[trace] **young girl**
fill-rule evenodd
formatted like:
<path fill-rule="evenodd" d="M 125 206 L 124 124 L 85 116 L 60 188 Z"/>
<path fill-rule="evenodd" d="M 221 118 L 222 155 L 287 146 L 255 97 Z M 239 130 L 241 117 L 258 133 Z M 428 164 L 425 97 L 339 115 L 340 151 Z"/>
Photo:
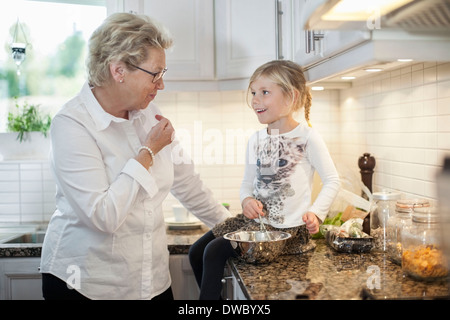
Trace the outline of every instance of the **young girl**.
<path fill-rule="evenodd" d="M 318 232 L 320 223 L 324 220 L 340 186 L 339 177 L 326 146 L 320 135 L 309 124 L 309 113 L 311 105 L 311 96 L 301 67 L 294 62 L 282 60 L 275 60 L 260 66 L 251 77 L 248 89 L 252 96 L 251 106 L 259 121 L 268 127 L 255 133 L 250 137 L 247 148 L 246 165 L 240 192 L 240 196 L 243 212 L 220 223 L 198 240 L 190 249 L 189 257 L 200 291 L 200 299 L 220 299 L 221 291 L 221 280 L 226 261 L 235 254 L 228 240 L 223 239 L 224 234 L 239 230 L 259 230 L 259 213 L 268 230 L 277 230 L 288 232 L 293 236 L 287 241 L 283 254 L 296 254 L 305 252 L 315 247 L 310 235 Z M 313 176 L 316 169 L 324 185 L 315 201 L 311 205 L 311 196 Z M 293 115 L 303 107 L 308 126 L 298 124 Z"/>

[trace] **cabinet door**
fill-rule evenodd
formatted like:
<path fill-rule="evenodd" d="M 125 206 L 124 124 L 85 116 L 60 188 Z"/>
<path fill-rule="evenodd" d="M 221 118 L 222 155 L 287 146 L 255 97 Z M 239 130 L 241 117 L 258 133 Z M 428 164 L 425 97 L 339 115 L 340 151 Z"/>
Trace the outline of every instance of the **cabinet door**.
<path fill-rule="evenodd" d="M 213 80 L 215 75 L 214 64 L 214 19 L 213 0 L 140 0 L 107 0 L 108 14 L 115 12 L 132 12 L 146 15 L 156 20 L 166 27 L 174 40 L 173 46 L 166 51 L 166 62 L 168 69 L 164 79 L 167 80 Z"/>
<path fill-rule="evenodd" d="M 274 0 L 215 0 L 215 21 L 217 68 L 217 77 L 220 79 L 231 79 L 248 78 L 254 71 L 257 67 L 266 62 L 275 59 L 276 55 L 276 8 Z"/>
<path fill-rule="evenodd" d="M 175 300 L 198 300 L 199 294 L 199 290 L 192 268 L 190 264 L 189 259 L 187 254 L 171 254 L 169 260 L 169 266 L 172 282 L 172 289 Z"/>
<path fill-rule="evenodd" d="M 174 46 L 166 52 L 166 56 L 168 71 L 165 77 L 166 80 L 212 80 L 214 77 L 214 39 L 213 0 L 166 0 L 162 1 L 158 0 L 148 0 L 144 2 L 144 14 L 145 14 L 161 22 L 169 31 L 172 35 L 174 40 Z"/>
<path fill-rule="evenodd" d="M 222 297 L 228 300 L 248 300 L 241 288 L 240 281 L 234 274 L 232 270 L 234 268 L 232 262 L 228 261 L 224 269 L 224 275 L 222 279 L 223 286 L 222 291 Z"/>
<path fill-rule="evenodd" d="M 240 279 L 237 279 L 233 274 L 233 300 L 248 300 L 242 290 L 240 284 Z"/>
<path fill-rule="evenodd" d="M 41 275 L 39 272 L 40 258 L 25 257 L 27 258 L 2 258 L 0 262 L 3 266 L 1 275 L 2 279 L 0 279 L 1 287 L 1 299 L 8 300 L 42 300 L 42 284 Z"/>
<path fill-rule="evenodd" d="M 319 62 L 334 55 L 339 54 L 353 47 L 370 39 L 372 33 L 368 30 L 353 30 L 349 31 L 327 30 L 305 30 L 305 24 L 311 12 L 318 4 L 309 0 L 294 0 L 293 9 L 293 16 L 294 60 L 306 69 Z M 308 52 L 308 45 L 311 50 Z M 310 39 L 308 41 L 308 34 Z"/>

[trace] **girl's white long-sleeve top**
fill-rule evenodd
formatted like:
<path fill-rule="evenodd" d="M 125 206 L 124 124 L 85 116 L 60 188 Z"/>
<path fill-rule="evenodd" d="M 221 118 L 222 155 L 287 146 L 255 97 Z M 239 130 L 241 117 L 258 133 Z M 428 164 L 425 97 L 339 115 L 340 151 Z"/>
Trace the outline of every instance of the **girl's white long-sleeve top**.
<path fill-rule="evenodd" d="M 269 215 L 268 219 L 270 224 L 279 228 L 288 228 L 303 225 L 302 217 L 304 213 L 311 211 L 323 221 L 327 214 L 340 188 L 340 181 L 338 173 L 324 141 L 316 130 L 307 126 L 299 125 L 294 129 L 287 133 L 276 135 L 268 135 L 266 128 L 256 132 L 249 138 L 246 157 L 246 165 L 240 191 L 240 198 L 241 202 L 248 197 L 254 197 L 262 202 Z M 323 185 L 313 204 L 311 200 L 313 178 L 315 170 L 320 175 Z"/>
<path fill-rule="evenodd" d="M 51 167 L 57 185 L 56 200 L 56 209 L 49 223 L 42 249 L 40 272 L 56 275 L 90 299 L 149 299 L 167 290 L 171 283 L 169 268 L 169 253 L 162 204 L 169 191 L 209 228 L 230 216 L 229 212 L 215 200 L 211 192 L 202 182 L 177 140 L 157 153 L 154 163 L 148 170 L 135 160 L 139 147 L 143 145 L 150 130 L 159 121 L 154 118 L 161 111 L 152 103 L 144 110 L 130 112 L 128 120 L 117 118 L 104 111 L 95 98 L 87 82 L 78 95 L 63 106 L 52 121 L 51 134 L 52 145 L 50 157 Z"/>

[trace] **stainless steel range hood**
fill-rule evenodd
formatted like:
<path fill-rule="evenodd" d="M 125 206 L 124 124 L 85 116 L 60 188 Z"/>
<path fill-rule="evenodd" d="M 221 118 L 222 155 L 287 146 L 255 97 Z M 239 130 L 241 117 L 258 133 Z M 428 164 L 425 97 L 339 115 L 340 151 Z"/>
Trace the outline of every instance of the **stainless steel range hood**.
<path fill-rule="evenodd" d="M 305 4 L 302 8 L 303 24 L 303 29 L 315 35 L 320 35 L 315 41 L 316 47 L 327 47 L 327 37 L 339 39 L 341 33 L 347 33 L 356 31 L 368 34 L 366 38 L 353 46 L 326 56 L 313 62 L 304 65 L 305 71 L 309 84 L 326 81 L 333 81 L 340 75 L 344 75 L 352 71 L 358 71 L 361 75 L 361 70 L 370 67 L 381 67 L 384 71 L 403 65 L 396 60 L 400 58 L 408 58 L 416 62 L 437 61 L 450 61 L 450 0 L 400 0 L 395 4 L 396 0 L 301 0 Z M 382 7 L 383 3 L 391 6 L 387 8 Z"/>
<path fill-rule="evenodd" d="M 358 71 L 361 76 L 364 73 L 363 69 L 369 68 L 380 68 L 386 71 L 404 65 L 404 63 L 396 61 L 400 58 L 408 58 L 415 62 L 437 61 L 441 62 L 450 61 L 450 40 L 444 37 L 434 36 L 436 37 L 413 37 L 407 33 L 396 32 L 394 37 L 390 32 L 379 32 L 372 34 L 372 38 L 344 52 L 322 59 L 318 62 L 310 65 L 305 68 L 305 73 L 309 83 L 312 84 L 319 81 L 329 80 L 348 73 L 354 71 Z"/>
<path fill-rule="evenodd" d="M 397 29 L 413 33 L 429 34 L 444 33 L 449 33 L 450 25 L 450 0 L 358 0 L 315 0 L 309 4 L 310 14 L 304 29 L 319 30 L 328 30 L 361 29 L 365 28 L 374 29 Z"/>

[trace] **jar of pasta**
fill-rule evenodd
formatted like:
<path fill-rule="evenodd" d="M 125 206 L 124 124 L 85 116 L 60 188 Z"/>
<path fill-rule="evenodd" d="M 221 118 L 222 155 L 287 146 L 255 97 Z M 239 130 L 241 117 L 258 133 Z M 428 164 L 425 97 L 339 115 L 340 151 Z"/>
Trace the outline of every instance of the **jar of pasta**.
<path fill-rule="evenodd" d="M 405 274 L 419 280 L 430 281 L 447 279 L 448 271 L 448 266 L 443 253 L 438 213 L 436 207 L 424 207 L 420 208 L 414 208 L 412 215 L 412 222 L 410 226 L 403 231 L 401 236 L 402 252 L 402 269 Z"/>
<path fill-rule="evenodd" d="M 429 207 L 430 205 L 429 201 L 424 199 L 405 199 L 403 200 L 397 200 L 395 207 L 395 212 L 389 218 L 387 222 L 387 253 L 390 260 L 399 265 L 401 265 L 402 253 L 401 235 L 402 231 L 408 227 L 413 223 L 411 218 L 414 208 Z"/>

